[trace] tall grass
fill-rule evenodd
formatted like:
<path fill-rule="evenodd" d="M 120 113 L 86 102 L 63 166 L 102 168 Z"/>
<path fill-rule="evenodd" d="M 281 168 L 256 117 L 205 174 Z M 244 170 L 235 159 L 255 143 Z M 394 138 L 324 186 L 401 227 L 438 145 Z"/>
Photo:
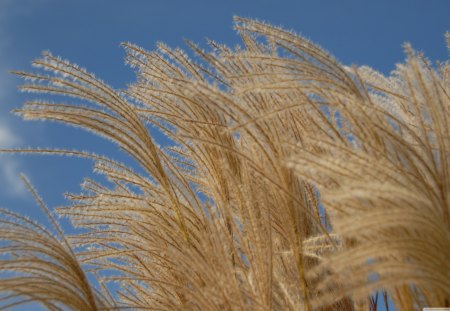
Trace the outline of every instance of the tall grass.
<path fill-rule="evenodd" d="M 39 73 L 15 72 L 29 82 L 21 86 L 21 91 L 64 95 L 82 100 L 79 104 L 30 101 L 15 112 L 27 120 L 53 120 L 83 128 L 113 141 L 139 165 L 119 163 L 110 158 L 80 151 L 58 150 L 13 150 L 19 152 L 73 155 L 93 159 L 95 171 L 107 177 L 107 185 L 88 179 L 83 183 L 83 193 L 66 195 L 74 204 L 56 209 L 58 214 L 69 218 L 75 227 L 83 229 L 78 235 L 66 236 L 29 182 L 25 182 L 56 228 L 52 231 L 8 210 L 1 210 L 0 300 L 3 306 L 36 300 L 52 311 L 66 307 L 76 310 L 130 309 L 169 310 L 373 310 L 389 296 L 398 310 L 450 306 L 450 87 L 448 62 L 433 66 L 420 54 L 405 45 L 406 61 L 387 77 L 368 67 L 345 67 L 318 46 L 290 32 L 263 23 L 236 17 L 235 28 L 243 40 L 243 47 L 234 50 L 211 41 L 209 52 L 188 41 L 197 59 L 193 62 L 183 51 L 160 44 L 156 51 L 149 52 L 129 43 L 124 44 L 127 63 L 136 70 L 137 80 L 124 91 L 116 91 L 85 70 L 48 53 L 33 62 Z M 149 132 L 149 126 L 156 126 L 172 143 L 164 147 L 158 146 Z M 114 281 L 119 287 L 118 291 L 112 291 Z M 380 299 L 372 293 L 381 291 Z"/>

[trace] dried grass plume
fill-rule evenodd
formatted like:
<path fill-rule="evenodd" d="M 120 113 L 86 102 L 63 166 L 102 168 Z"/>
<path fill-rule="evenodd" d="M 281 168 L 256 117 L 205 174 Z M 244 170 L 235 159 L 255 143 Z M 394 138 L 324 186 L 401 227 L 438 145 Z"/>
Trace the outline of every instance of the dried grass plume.
<path fill-rule="evenodd" d="M 160 44 L 152 53 L 125 42 L 126 61 L 136 72 L 137 80 L 124 91 L 115 90 L 82 68 L 47 52 L 32 63 L 37 73 L 15 72 L 28 82 L 20 87 L 25 92 L 65 95 L 79 101 L 65 103 L 31 100 L 15 112 L 27 120 L 52 120 L 86 129 L 113 142 L 136 161 L 125 165 L 108 157 L 74 150 L 1 150 L 9 152 L 74 155 L 95 161 L 95 171 L 107 177 L 108 183 L 85 179 L 82 194 L 66 194 L 73 204 L 57 208 L 57 214 L 68 218 L 81 232 L 72 236 L 65 235 L 52 214 L 25 178 L 28 187 L 53 224 L 54 231 L 5 209 L 0 210 L 0 309 L 34 300 L 50 310 L 112 310 L 116 309 L 175 310 L 373 310 L 390 297 L 398 310 L 419 310 L 423 307 L 450 307 L 450 90 L 448 62 L 432 65 L 424 56 L 405 45 L 406 59 L 388 77 L 368 67 L 346 67 L 318 46 L 293 33 L 256 21 L 235 17 L 235 27 L 244 45 L 235 50 L 211 41 L 208 52 L 191 42 L 187 43 L 196 56 L 193 61 L 183 51 Z M 171 142 L 160 147 L 150 134 L 149 126 L 157 127 Z"/>

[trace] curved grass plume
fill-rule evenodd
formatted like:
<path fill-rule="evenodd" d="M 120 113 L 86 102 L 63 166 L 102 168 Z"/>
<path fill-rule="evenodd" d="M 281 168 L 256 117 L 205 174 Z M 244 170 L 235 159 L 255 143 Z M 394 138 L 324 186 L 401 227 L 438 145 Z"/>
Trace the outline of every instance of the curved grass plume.
<path fill-rule="evenodd" d="M 243 40 L 242 48 L 232 49 L 210 41 L 209 52 L 187 42 L 197 59 L 192 60 L 182 51 L 161 44 L 151 53 L 126 42 L 127 62 L 136 71 L 137 81 L 121 92 L 113 89 L 85 70 L 47 52 L 32 63 L 37 72 L 15 72 L 27 81 L 20 89 L 25 92 L 66 95 L 79 103 L 27 102 L 15 112 L 27 120 L 51 120 L 77 126 L 109 139 L 136 161 L 124 165 L 104 156 L 69 150 L 6 150 L 2 151 L 74 155 L 94 160 L 96 173 L 103 174 L 109 182 L 84 181 L 82 194 L 67 194 L 72 204 L 55 211 L 68 218 L 81 233 L 65 236 L 59 225 L 25 177 L 26 184 L 55 227 L 53 231 L 9 210 L 0 210 L 0 308 L 35 301 L 52 310 L 112 310 L 117 309 L 162 310 L 374 310 L 390 296 L 397 310 L 420 310 L 424 307 L 450 307 L 450 78 L 448 62 L 433 66 L 424 56 L 405 45 L 406 60 L 388 77 L 368 67 L 346 67 L 318 46 L 290 32 L 256 21 L 235 17 L 235 28 Z M 172 143 L 160 147 L 149 133 L 149 126 L 158 127 Z"/>

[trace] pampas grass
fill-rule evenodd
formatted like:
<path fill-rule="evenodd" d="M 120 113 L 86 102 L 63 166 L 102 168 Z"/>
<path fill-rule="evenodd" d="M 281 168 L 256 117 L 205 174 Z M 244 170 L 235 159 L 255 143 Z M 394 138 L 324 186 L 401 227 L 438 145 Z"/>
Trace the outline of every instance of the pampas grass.
<path fill-rule="evenodd" d="M 374 310 L 390 296 L 398 310 L 450 306 L 450 114 L 448 62 L 434 67 L 422 55 L 405 45 L 406 61 L 387 77 L 368 67 L 345 67 L 320 47 L 290 32 L 256 21 L 236 17 L 235 27 L 245 45 L 234 50 L 211 41 L 209 52 L 187 42 L 197 57 L 193 62 L 183 51 L 160 44 L 152 53 L 125 42 L 126 62 L 136 70 L 137 80 L 124 91 L 116 91 L 85 70 L 47 52 L 33 63 L 38 73 L 15 72 L 27 81 L 20 90 L 35 93 L 64 95 L 80 100 L 80 104 L 31 101 L 15 112 L 27 120 L 52 120 L 80 127 L 111 140 L 136 161 L 125 165 L 103 156 L 70 150 L 3 150 L 3 152 L 18 152 L 73 155 L 93 159 L 96 172 L 105 176 L 109 183 L 85 180 L 82 193 L 66 195 L 73 203 L 55 210 L 83 231 L 73 236 L 65 236 L 53 216 L 26 179 L 26 184 L 54 225 L 54 232 L 24 217 L 2 209 L 0 223 L 2 244 L 0 261 L 2 306 L 36 300 L 50 310 L 70 309 L 79 310 L 130 309 L 167 310 Z M 156 126 L 172 142 L 163 148 L 157 145 L 147 127 Z M 115 292 L 111 283 L 120 285 Z"/>

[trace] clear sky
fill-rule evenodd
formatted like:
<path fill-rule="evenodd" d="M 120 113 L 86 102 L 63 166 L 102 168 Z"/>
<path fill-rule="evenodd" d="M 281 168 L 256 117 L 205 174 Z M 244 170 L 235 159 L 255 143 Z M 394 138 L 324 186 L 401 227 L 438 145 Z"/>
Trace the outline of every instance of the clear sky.
<path fill-rule="evenodd" d="M 123 88 L 134 79 L 133 71 L 124 64 L 124 50 L 118 45 L 126 40 L 150 50 L 154 48 L 156 42 L 162 41 L 173 47 L 185 47 L 183 39 L 189 39 L 202 45 L 207 37 L 229 45 L 239 44 L 239 39 L 232 28 L 232 17 L 236 15 L 255 18 L 293 30 L 319 44 L 333 54 L 344 64 L 369 65 L 387 74 L 396 64 L 404 59 L 402 44 L 409 41 L 415 49 L 423 51 L 430 60 L 446 60 L 448 56 L 443 33 L 450 30 L 450 0 L 276 0 L 33 0 L 0 0 L 0 148 L 11 147 L 39 147 L 76 148 L 109 155 L 124 161 L 128 159 L 119 154 L 115 146 L 81 130 L 54 123 L 25 122 L 9 113 L 10 109 L 19 108 L 24 100 L 36 98 L 34 95 L 17 93 L 16 86 L 22 82 L 6 72 L 10 70 L 29 70 L 31 60 L 39 56 L 42 50 L 49 50 L 84 67 L 117 88 Z M 0 155 L 0 205 L 39 219 L 44 219 L 33 201 L 20 184 L 18 173 L 25 172 L 51 208 L 66 204 L 63 192 L 78 192 L 83 177 L 91 176 L 92 163 L 86 160 L 57 157 L 27 156 L 10 156 Z"/>

